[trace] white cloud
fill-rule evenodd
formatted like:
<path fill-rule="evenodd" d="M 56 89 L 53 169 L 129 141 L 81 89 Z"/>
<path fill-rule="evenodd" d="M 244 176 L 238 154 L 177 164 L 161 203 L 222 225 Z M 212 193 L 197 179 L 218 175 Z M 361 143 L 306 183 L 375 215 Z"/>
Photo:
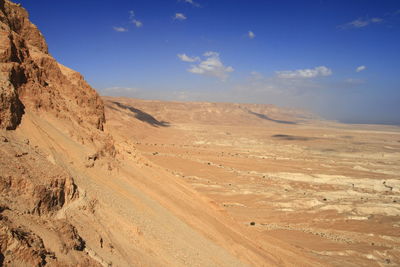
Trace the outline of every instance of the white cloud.
<path fill-rule="evenodd" d="M 370 21 L 373 23 L 379 23 L 383 21 L 383 19 L 376 17 L 374 19 L 373 17 Z"/>
<path fill-rule="evenodd" d="M 130 22 L 136 26 L 138 28 L 142 27 L 143 25 L 144 24 L 140 21 L 136 19 L 136 16 L 134 11 L 132 10 L 130 10 L 129 13 L 129 18 Z"/>
<path fill-rule="evenodd" d="M 355 71 L 358 72 L 360 72 L 366 69 L 366 66 L 362 65 L 362 66 L 357 67 Z"/>
<path fill-rule="evenodd" d="M 328 68 L 324 66 L 319 66 L 312 69 L 302 69 L 291 71 L 276 71 L 277 77 L 285 79 L 306 78 L 314 78 L 320 76 L 330 76 L 332 73 L 331 69 Z"/>
<path fill-rule="evenodd" d="M 121 27 L 113 27 L 114 31 L 119 32 L 126 32 L 129 30 L 127 28 Z"/>
<path fill-rule="evenodd" d="M 217 52 L 212 51 L 208 51 L 204 53 L 203 56 L 208 57 L 219 57 L 219 53 Z"/>
<path fill-rule="evenodd" d="M 143 23 L 140 21 L 135 19 L 131 22 L 138 28 L 139 28 L 143 26 Z"/>
<path fill-rule="evenodd" d="M 294 107 L 293 103 L 295 103 L 301 99 L 307 100 L 309 94 L 317 94 L 324 91 L 325 87 L 321 81 L 313 79 L 304 79 L 300 78 L 292 79 L 282 79 L 275 75 L 271 76 L 265 76 L 258 72 L 252 72 L 250 76 L 245 81 L 237 83 L 233 88 L 231 93 L 228 97 L 236 95 L 240 101 L 244 100 L 254 103 L 264 102 L 265 103 L 272 103 Z"/>
<path fill-rule="evenodd" d="M 200 75 L 216 77 L 224 81 L 229 77 L 229 73 L 234 71 L 233 67 L 229 66 L 225 66 L 222 62 L 220 58 L 219 53 L 211 51 L 207 51 L 202 55 L 206 58 L 202 61 L 197 57 L 190 58 L 184 54 L 177 55 L 182 61 L 191 62 L 200 61 L 200 62 L 196 65 L 192 65 L 187 71 L 191 73 Z"/>
<path fill-rule="evenodd" d="M 371 21 L 367 20 L 358 19 L 348 23 L 347 25 L 351 27 L 357 28 L 361 28 L 366 26 L 370 24 L 370 22 Z"/>
<path fill-rule="evenodd" d="M 188 18 L 182 13 L 176 13 L 174 19 L 177 20 L 185 20 Z"/>
<path fill-rule="evenodd" d="M 362 19 L 364 18 L 359 18 L 350 22 L 339 26 L 339 28 L 343 29 L 356 28 L 362 28 L 367 26 L 371 24 L 375 24 L 383 22 L 383 19 L 378 17 L 376 17 L 369 19 L 370 18 Z"/>
<path fill-rule="evenodd" d="M 188 56 L 185 54 L 179 54 L 177 55 L 182 61 L 187 62 L 193 62 L 200 61 L 200 58 L 198 57 L 192 57 Z"/>
<path fill-rule="evenodd" d="M 193 0 L 180 0 L 186 3 L 188 3 L 196 7 L 200 7 L 200 5 L 196 2 Z"/>
<path fill-rule="evenodd" d="M 257 36 L 251 31 L 248 32 L 248 37 L 251 39 L 253 39 Z"/>

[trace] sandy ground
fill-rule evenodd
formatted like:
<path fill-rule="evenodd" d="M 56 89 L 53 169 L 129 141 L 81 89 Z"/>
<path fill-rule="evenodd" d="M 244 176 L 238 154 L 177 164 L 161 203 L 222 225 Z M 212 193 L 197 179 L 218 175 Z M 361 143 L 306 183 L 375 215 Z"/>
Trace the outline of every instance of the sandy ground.
<path fill-rule="evenodd" d="M 43 173 L 43 180 L 53 177 L 52 169 L 60 169 L 74 179 L 79 197 L 72 199 L 49 217 L 11 210 L 0 211 L 16 226 L 20 225 L 43 239 L 43 245 L 56 259 L 75 266 L 84 256 L 102 266 L 396 266 L 400 265 L 400 128 L 393 126 L 361 125 L 347 125 L 321 120 L 300 111 L 279 109 L 273 106 L 262 105 L 195 103 L 177 103 L 117 98 L 104 98 L 107 122 L 103 132 L 49 114 L 26 111 L 21 123 L 15 131 L 1 131 L 1 150 L 20 159 L 28 173 Z M 84 242 L 84 250 L 66 253 L 58 227 L 64 223 L 73 225 Z"/>
<path fill-rule="evenodd" d="M 103 103 L 98 94 L 86 83 L 81 75 L 59 64 L 47 52 L 47 46 L 41 33 L 29 22 L 27 13 L 18 5 L 1 0 L 1 79 L 0 127 L 10 130 L 0 130 L 0 266 L 268 266 L 400 266 L 400 128 L 392 126 L 360 125 L 347 125 L 325 121 L 303 111 L 279 108 L 272 105 L 217 103 L 178 103 L 105 97 L 105 125 Z"/>
<path fill-rule="evenodd" d="M 37 114 L 26 111 L 21 124 L 14 132 L 1 131 L 2 136 L 9 140 L 7 144 L 15 145 L 29 142 L 29 148 L 40 149 L 40 158 L 29 152 L 32 161 L 47 159 L 49 165 L 56 165 L 63 168 L 75 181 L 80 197 L 66 205 L 51 218 L 63 220 L 74 226 L 85 243 L 84 253 L 102 266 L 275 266 L 319 266 L 324 265 L 321 260 L 273 236 L 261 237 L 260 233 L 242 223 L 228 213 L 227 209 L 210 195 L 176 174 L 171 166 L 182 161 L 170 161 L 171 167 L 167 168 L 152 159 L 139 143 L 134 136 L 125 135 L 134 132 L 140 135 L 148 135 L 147 129 L 160 137 L 176 139 L 182 132 L 181 128 L 168 127 L 168 132 L 157 131 L 165 126 L 144 125 L 149 128 L 141 128 L 142 120 L 131 119 L 129 127 L 124 127 L 125 121 L 120 119 L 112 120 L 112 111 L 106 111 L 110 116 L 104 133 L 96 137 L 99 133 L 45 113 Z M 14 222 L 24 226 L 43 239 L 44 245 L 58 259 L 73 263 L 72 254 L 65 255 L 57 238 L 57 233 L 52 230 L 46 218 L 36 218 L 29 214 L 17 215 L 4 210 L 5 215 Z M 114 157 L 101 152 L 95 161 L 88 159 L 97 151 L 107 151 L 105 135 L 111 136 L 117 152 Z"/>
<path fill-rule="evenodd" d="M 400 128 L 393 126 L 361 125 L 349 125 L 310 119 L 300 121 L 293 118 L 252 117 L 249 113 L 231 111 L 225 115 L 221 106 L 180 104 L 110 98 L 106 98 L 107 129 L 121 142 L 130 141 L 151 168 L 157 168 L 176 177 L 177 181 L 187 184 L 201 196 L 211 200 L 215 208 L 240 227 L 241 234 L 251 239 L 255 245 L 265 248 L 273 242 L 281 242 L 283 247 L 291 247 L 308 258 L 324 264 L 340 266 L 396 266 L 400 263 Z M 194 109 L 197 116 L 188 116 Z M 262 260 L 252 264 L 263 265 Z"/>

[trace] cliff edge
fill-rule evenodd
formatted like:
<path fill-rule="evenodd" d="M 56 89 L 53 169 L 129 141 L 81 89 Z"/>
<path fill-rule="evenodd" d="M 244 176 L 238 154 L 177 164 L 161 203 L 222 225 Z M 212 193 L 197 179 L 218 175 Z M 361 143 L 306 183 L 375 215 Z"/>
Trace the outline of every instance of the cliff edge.
<path fill-rule="evenodd" d="M 96 91 L 88 85 L 80 74 L 60 64 L 49 54 L 47 45 L 43 36 L 34 24 L 30 23 L 27 11 L 19 5 L 6 0 L 0 0 L 0 121 L 0 129 L 15 129 L 19 124 L 24 113 L 24 108 L 37 113 L 43 111 L 50 113 L 60 118 L 64 118 L 80 124 L 87 124 L 92 127 L 102 130 L 105 120 L 103 103 Z"/>

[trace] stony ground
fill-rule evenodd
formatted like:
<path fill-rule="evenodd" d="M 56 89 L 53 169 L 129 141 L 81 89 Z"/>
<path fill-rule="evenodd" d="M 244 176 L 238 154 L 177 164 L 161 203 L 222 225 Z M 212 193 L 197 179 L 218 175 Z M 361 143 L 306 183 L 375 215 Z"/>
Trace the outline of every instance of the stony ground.
<path fill-rule="evenodd" d="M 244 123 L 255 118 L 244 119 L 249 114 L 221 115 L 220 107 L 203 107 L 196 105 L 197 117 L 186 117 L 191 112 L 189 104 L 178 109 L 176 104 L 124 99 L 109 99 L 106 103 L 110 129 L 117 135 L 134 142 L 136 149 L 152 163 L 191 185 L 197 192 L 212 199 L 218 207 L 237 222 L 256 234 L 258 244 L 262 245 L 269 238 L 273 237 L 296 247 L 314 258 L 333 265 L 345 266 L 395 266 L 400 264 L 400 128 L 388 126 L 366 125 L 349 125 L 313 120 L 291 123 L 287 120 L 264 120 L 259 117 L 257 123 Z M 117 102 L 136 109 L 131 110 L 117 106 Z M 166 125 L 155 125 L 155 121 L 162 122 Z M 231 121 L 236 115 L 238 120 Z"/>

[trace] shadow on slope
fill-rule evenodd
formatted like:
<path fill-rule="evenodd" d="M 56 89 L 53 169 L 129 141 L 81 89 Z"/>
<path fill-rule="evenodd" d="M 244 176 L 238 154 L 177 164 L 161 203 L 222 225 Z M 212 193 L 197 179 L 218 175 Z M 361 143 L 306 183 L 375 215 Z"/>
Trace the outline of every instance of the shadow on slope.
<path fill-rule="evenodd" d="M 297 124 L 296 122 L 280 120 L 276 120 L 269 117 L 263 114 L 258 113 L 248 110 L 248 113 L 256 116 L 259 118 L 282 124 Z"/>
<path fill-rule="evenodd" d="M 128 110 L 133 113 L 134 113 L 134 117 L 141 121 L 145 122 L 154 127 L 168 127 L 170 126 L 170 122 L 160 121 L 156 119 L 151 115 L 138 109 L 132 107 L 118 102 L 113 101 L 112 103 L 123 109 Z"/>

